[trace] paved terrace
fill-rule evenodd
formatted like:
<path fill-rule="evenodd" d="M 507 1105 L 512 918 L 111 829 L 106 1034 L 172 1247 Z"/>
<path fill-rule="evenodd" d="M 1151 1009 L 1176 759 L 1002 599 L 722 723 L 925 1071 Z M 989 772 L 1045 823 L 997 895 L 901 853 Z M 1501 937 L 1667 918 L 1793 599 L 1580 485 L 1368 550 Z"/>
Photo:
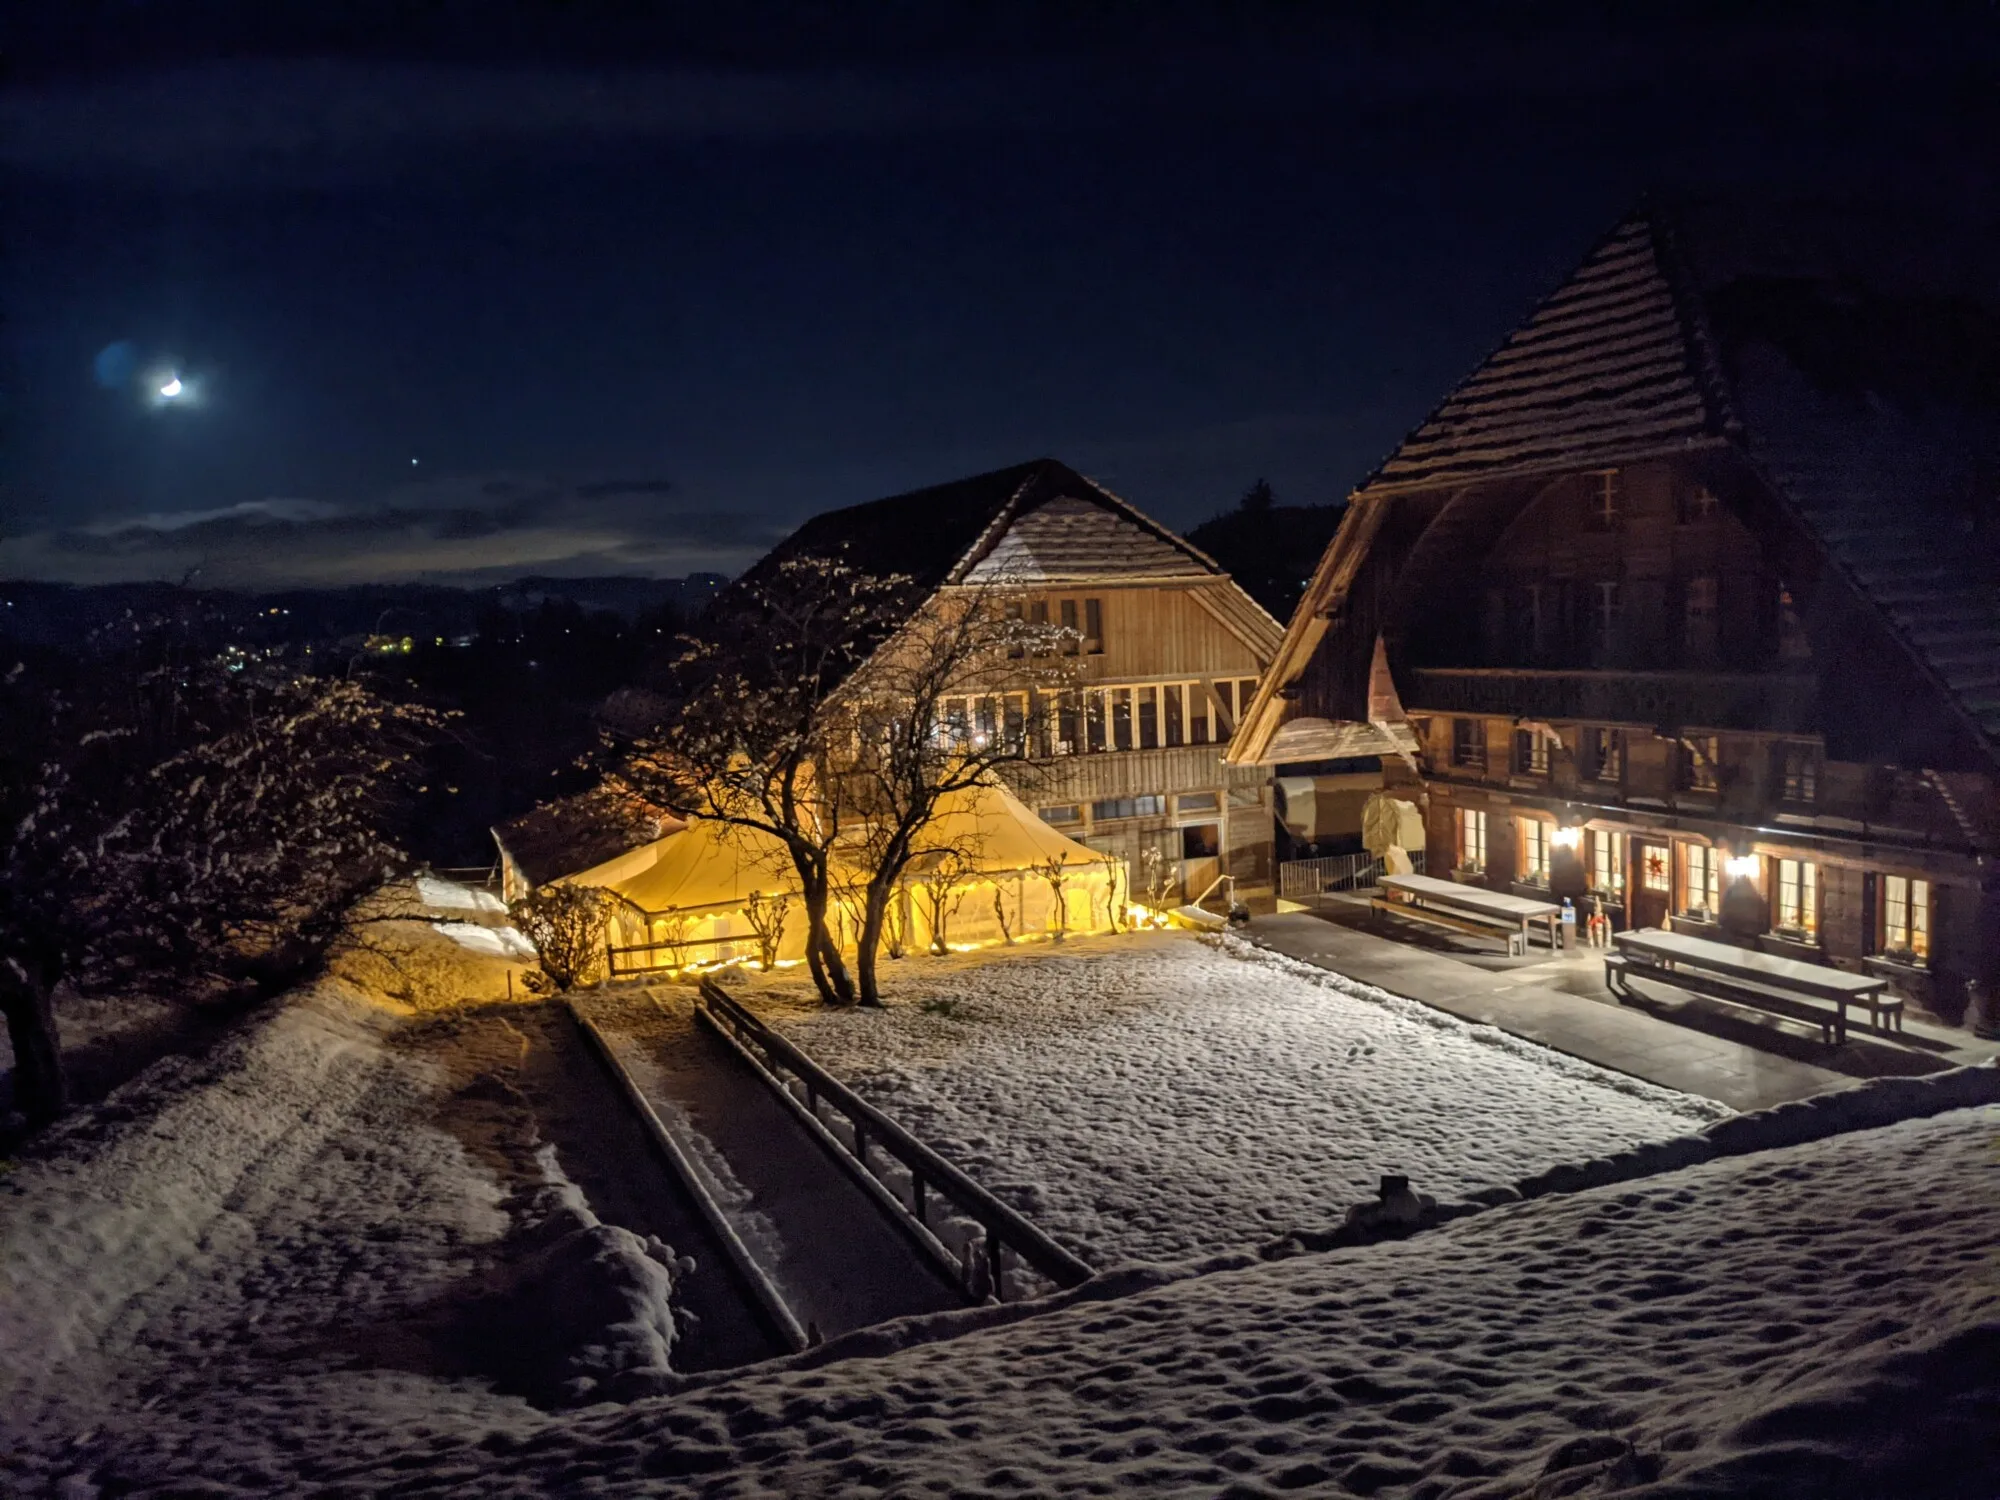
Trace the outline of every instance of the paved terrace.
<path fill-rule="evenodd" d="M 1815 1030 L 1746 1009 L 1698 997 L 1638 976 L 1631 981 L 1637 999 L 1622 1005 L 1604 988 L 1601 950 L 1582 949 L 1554 955 L 1536 947 L 1524 958 L 1508 959 L 1491 943 L 1440 935 L 1371 911 L 1363 900 L 1333 900 L 1319 911 L 1255 917 L 1248 936 L 1267 948 L 1609 1068 L 1747 1111 L 1849 1085 L 1862 1077 L 1927 1072 L 2000 1055 L 2000 1045 L 1911 1016 L 1897 1043 L 1871 1037 L 1864 1026 L 1841 1048 L 1825 1046 Z"/>

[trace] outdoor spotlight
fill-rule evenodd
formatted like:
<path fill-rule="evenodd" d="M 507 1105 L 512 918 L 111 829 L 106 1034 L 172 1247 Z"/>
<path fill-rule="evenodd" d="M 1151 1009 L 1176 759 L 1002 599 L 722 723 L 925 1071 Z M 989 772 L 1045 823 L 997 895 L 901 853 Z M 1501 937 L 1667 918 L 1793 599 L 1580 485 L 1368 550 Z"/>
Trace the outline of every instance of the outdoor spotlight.
<path fill-rule="evenodd" d="M 1760 861 L 1756 854 L 1748 855 L 1733 855 L 1726 858 L 1723 864 L 1725 874 L 1732 880 L 1753 878 L 1759 873 Z"/>
<path fill-rule="evenodd" d="M 1557 827 L 1551 835 L 1551 842 L 1555 847 L 1574 850 L 1581 846 L 1583 829 L 1577 826 Z"/>

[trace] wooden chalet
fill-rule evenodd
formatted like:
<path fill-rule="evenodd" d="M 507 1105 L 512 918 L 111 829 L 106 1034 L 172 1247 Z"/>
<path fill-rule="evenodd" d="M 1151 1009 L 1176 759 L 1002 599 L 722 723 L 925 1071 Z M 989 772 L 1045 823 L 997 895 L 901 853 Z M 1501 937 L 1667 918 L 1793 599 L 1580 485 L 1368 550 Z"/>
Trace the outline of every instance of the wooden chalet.
<path fill-rule="evenodd" d="M 1618 927 L 1663 925 L 1885 975 L 1905 994 L 1956 1020 L 1970 979 L 2000 979 L 2000 260 L 1994 235 L 1819 209 L 1648 203 L 1615 227 L 1562 285 L 1361 484 L 1228 751 L 1243 768 L 1378 751 L 1425 810 L 1428 870 L 1495 887 L 1600 902 Z"/>
<path fill-rule="evenodd" d="M 1220 756 L 1280 642 L 1282 630 L 1213 560 L 1106 489 L 1054 460 L 1042 460 L 820 515 L 806 522 L 751 571 L 789 556 L 837 556 L 869 574 L 911 576 L 919 605 L 951 591 L 1003 586 L 1030 618 L 1073 629 L 1080 686 L 1051 717 L 1050 756 L 1010 776 L 1016 791 L 1050 826 L 1141 871 L 1145 849 L 1156 848 L 1187 894 L 1198 894 L 1223 872 L 1252 889 L 1270 884 L 1273 826 L 1268 777 L 1257 767 L 1225 767 Z M 970 724 L 1006 710 L 989 696 L 962 706 Z"/>

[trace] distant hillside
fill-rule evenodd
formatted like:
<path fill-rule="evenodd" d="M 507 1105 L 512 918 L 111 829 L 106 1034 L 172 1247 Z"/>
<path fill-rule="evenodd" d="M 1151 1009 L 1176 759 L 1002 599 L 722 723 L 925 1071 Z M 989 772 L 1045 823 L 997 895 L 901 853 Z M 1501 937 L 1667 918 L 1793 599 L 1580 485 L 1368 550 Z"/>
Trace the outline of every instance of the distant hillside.
<path fill-rule="evenodd" d="M 1251 596 L 1281 623 L 1287 623 L 1344 513 L 1345 505 L 1289 506 L 1271 503 L 1269 488 L 1260 482 L 1237 508 L 1207 520 L 1187 533 L 1187 540 L 1216 559 Z"/>

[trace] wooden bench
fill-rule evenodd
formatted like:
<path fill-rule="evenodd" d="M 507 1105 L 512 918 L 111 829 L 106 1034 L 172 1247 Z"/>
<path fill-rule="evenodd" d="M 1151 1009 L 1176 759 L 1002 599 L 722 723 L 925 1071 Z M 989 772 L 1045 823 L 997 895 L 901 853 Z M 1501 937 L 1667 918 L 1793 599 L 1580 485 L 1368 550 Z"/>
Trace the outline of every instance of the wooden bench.
<path fill-rule="evenodd" d="M 1419 921 L 1478 937 L 1500 937 L 1506 941 L 1508 957 L 1516 957 L 1525 955 L 1526 935 L 1517 924 L 1496 919 L 1484 919 L 1472 913 L 1448 913 L 1402 900 L 1375 898 L 1369 903 L 1373 908 L 1393 916 Z"/>
<path fill-rule="evenodd" d="M 1555 903 L 1417 874 L 1381 876 L 1380 883 L 1385 898 L 1375 903 L 1384 910 L 1482 936 L 1505 935 L 1510 956 L 1525 954 L 1530 924 L 1545 923 L 1551 952 L 1559 947 L 1557 923 L 1562 909 Z"/>
<path fill-rule="evenodd" d="M 1886 992 L 1886 981 L 1675 933 L 1636 930 L 1614 936 L 1617 951 L 1605 958 L 1606 986 L 1621 999 L 1629 996 L 1628 981 L 1635 973 L 1731 1003 L 1819 1026 L 1824 1040 L 1840 1045 L 1846 1041 L 1846 1007 L 1851 1004 L 1869 1012 L 1871 1029 L 1878 1034 L 1901 1029 L 1903 1001 Z"/>

